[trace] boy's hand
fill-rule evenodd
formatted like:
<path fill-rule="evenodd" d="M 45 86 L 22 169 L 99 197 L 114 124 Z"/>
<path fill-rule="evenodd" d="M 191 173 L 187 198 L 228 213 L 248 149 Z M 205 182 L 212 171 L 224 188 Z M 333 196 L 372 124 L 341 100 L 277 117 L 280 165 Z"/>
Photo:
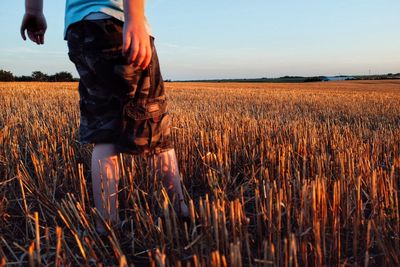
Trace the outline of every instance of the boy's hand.
<path fill-rule="evenodd" d="M 31 41 L 37 43 L 38 45 L 43 44 L 44 44 L 44 37 L 47 27 L 46 19 L 45 18 L 43 14 L 44 13 L 25 13 L 21 26 L 20 33 L 21 31 L 21 37 L 25 40 L 26 40 L 26 36 L 25 31 L 27 31 L 28 36 Z"/>
<path fill-rule="evenodd" d="M 145 26 L 144 21 L 138 21 L 126 20 L 124 24 L 123 33 L 123 53 L 127 58 L 129 64 L 133 63 L 142 69 L 146 69 L 149 64 L 150 64 L 152 55 L 152 50 L 150 41 L 150 37 Z"/>

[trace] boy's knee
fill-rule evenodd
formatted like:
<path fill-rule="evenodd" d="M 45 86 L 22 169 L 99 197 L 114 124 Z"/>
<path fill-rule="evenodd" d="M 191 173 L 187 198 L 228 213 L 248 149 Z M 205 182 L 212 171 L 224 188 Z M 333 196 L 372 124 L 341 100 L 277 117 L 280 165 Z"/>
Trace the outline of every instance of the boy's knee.
<path fill-rule="evenodd" d="M 105 158 L 116 156 L 119 154 L 117 147 L 115 144 L 108 144 L 103 143 L 99 144 L 95 144 L 93 150 L 93 156 L 102 157 L 107 157 Z"/>
<path fill-rule="evenodd" d="M 115 146 L 116 145 L 110 144 L 96 144 L 94 147 L 92 155 L 92 163 L 96 165 L 96 163 L 101 165 L 102 169 L 117 170 L 118 170 L 118 162 L 119 158 L 118 155 L 119 155 L 118 151 Z"/>

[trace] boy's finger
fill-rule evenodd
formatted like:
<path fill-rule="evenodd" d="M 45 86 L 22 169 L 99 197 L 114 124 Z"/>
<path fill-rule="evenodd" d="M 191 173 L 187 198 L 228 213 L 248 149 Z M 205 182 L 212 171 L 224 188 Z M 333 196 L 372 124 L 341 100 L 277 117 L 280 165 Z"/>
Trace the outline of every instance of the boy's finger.
<path fill-rule="evenodd" d="M 33 38 L 35 43 L 38 45 L 40 44 L 39 41 L 39 36 L 37 34 L 33 34 Z"/>
<path fill-rule="evenodd" d="M 31 41 L 36 43 L 36 39 L 34 34 L 32 32 L 28 31 L 27 30 L 28 36 Z"/>
<path fill-rule="evenodd" d="M 23 26 L 21 26 L 20 31 L 21 36 L 24 41 L 26 41 L 25 27 Z"/>
<path fill-rule="evenodd" d="M 122 51 L 124 56 L 128 54 L 129 48 L 131 44 L 131 37 L 128 35 L 127 37 L 124 33 L 123 38 L 123 47 Z"/>
<path fill-rule="evenodd" d="M 41 30 L 40 30 L 35 33 L 37 37 L 38 44 L 44 44 L 44 39 L 45 31 L 47 30 L 43 29 Z"/>
<path fill-rule="evenodd" d="M 40 39 L 38 34 L 34 34 L 34 39 L 36 44 L 39 45 L 40 45 Z"/>
<path fill-rule="evenodd" d="M 145 51 L 147 51 L 145 59 L 143 62 L 142 67 L 142 69 L 146 69 L 149 65 L 151 61 L 152 56 L 152 52 L 150 47 Z"/>
<path fill-rule="evenodd" d="M 139 45 L 133 40 L 131 43 L 130 49 L 129 62 L 130 63 L 136 62 L 135 61 L 138 55 L 139 51 Z"/>
<path fill-rule="evenodd" d="M 40 44 L 44 44 L 44 34 L 40 34 L 39 37 L 39 42 Z"/>
<path fill-rule="evenodd" d="M 145 59 L 146 53 L 146 48 L 142 46 L 140 49 L 140 52 L 139 52 L 135 61 L 135 65 L 138 66 L 142 67 L 142 64 Z"/>

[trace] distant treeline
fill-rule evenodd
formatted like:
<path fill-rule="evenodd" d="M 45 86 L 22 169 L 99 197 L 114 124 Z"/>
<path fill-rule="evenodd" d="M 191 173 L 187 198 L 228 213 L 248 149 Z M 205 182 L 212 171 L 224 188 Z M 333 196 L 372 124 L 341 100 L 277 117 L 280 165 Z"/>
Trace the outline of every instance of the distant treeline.
<path fill-rule="evenodd" d="M 26 82 L 31 82 L 29 81 L 36 82 L 70 82 L 79 81 L 73 77 L 71 73 L 63 71 L 64 72 L 59 72 L 52 75 L 50 75 L 43 73 L 39 71 L 34 71 L 31 76 L 15 76 L 12 72 L 3 70 L 0 70 L 0 81 L 7 82 L 17 81 Z"/>
<path fill-rule="evenodd" d="M 227 82 L 233 82 L 238 83 L 242 82 L 249 83 L 292 83 L 317 82 L 347 80 L 375 80 L 396 79 L 400 79 L 400 73 L 393 74 L 392 72 L 387 74 L 375 75 L 359 75 L 347 76 L 343 75 L 337 76 L 314 76 L 310 77 L 296 76 L 285 76 L 277 78 L 266 78 L 234 79 L 221 79 L 199 80 L 165 80 L 165 82 L 214 82 L 218 83 Z M 0 82 L 9 82 L 16 81 L 27 82 L 31 81 L 40 82 L 72 82 L 79 81 L 79 78 L 74 78 L 71 73 L 65 71 L 56 73 L 52 75 L 45 74 L 40 71 L 34 71 L 31 76 L 15 76 L 12 72 L 4 70 L 0 70 Z"/>

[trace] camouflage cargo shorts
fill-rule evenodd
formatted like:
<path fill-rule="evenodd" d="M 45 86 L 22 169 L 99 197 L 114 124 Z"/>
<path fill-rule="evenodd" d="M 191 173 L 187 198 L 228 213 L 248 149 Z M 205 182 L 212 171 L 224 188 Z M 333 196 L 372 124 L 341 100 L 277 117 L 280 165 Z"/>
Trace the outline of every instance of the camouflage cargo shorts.
<path fill-rule="evenodd" d="M 70 59 L 75 65 L 80 77 L 79 87 L 80 105 L 80 140 L 81 144 L 96 143 L 110 143 L 117 144 L 121 152 L 135 154 L 163 152 L 172 148 L 170 133 L 170 117 L 167 110 L 167 100 L 156 51 L 154 45 L 154 38 L 151 36 L 152 58 L 150 65 L 144 70 L 127 63 L 126 59 L 122 54 L 122 36 L 123 22 L 113 18 L 98 20 L 83 20 L 70 26 L 67 33 L 67 37 Z"/>

